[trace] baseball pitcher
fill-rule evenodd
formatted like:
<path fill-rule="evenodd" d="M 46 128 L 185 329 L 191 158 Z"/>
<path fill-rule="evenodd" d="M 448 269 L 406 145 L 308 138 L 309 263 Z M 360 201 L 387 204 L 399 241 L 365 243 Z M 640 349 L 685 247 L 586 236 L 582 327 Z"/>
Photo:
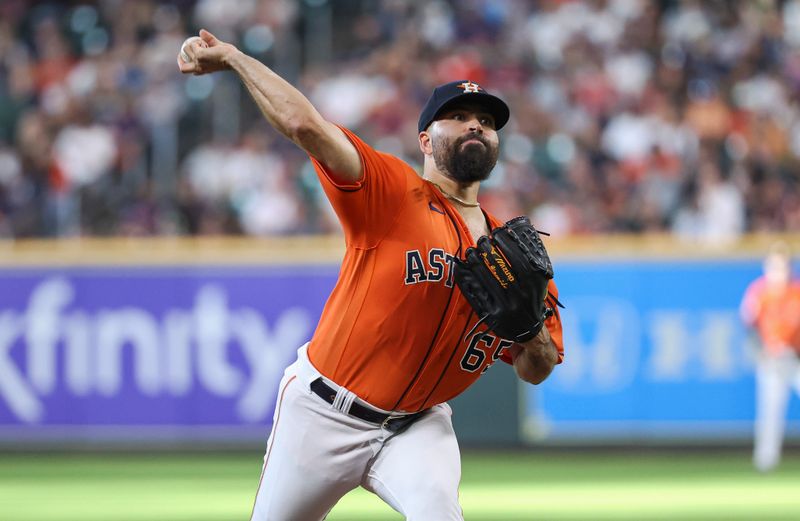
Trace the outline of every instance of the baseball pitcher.
<path fill-rule="evenodd" d="M 507 104 L 471 81 L 459 80 L 437 87 L 419 115 L 418 138 L 425 165 L 422 177 L 399 158 L 375 150 L 349 130 L 325 120 L 298 90 L 259 62 L 203 29 L 178 60 L 180 72 L 198 74 L 227 70 L 237 74 L 269 123 L 309 154 L 322 185 L 344 228 L 346 251 L 338 280 L 311 341 L 299 348 L 297 361 L 287 368 L 279 390 L 273 423 L 252 513 L 252 520 L 291 521 L 321 520 L 348 491 L 360 486 L 374 493 L 411 521 L 463 520 L 458 498 L 460 456 L 446 401 L 460 394 L 498 359 L 513 365 L 519 377 L 534 384 L 542 382 L 563 358 L 562 331 L 552 267 L 538 232 L 524 216 L 504 223 L 482 210 L 477 200 L 480 181 L 489 177 L 498 157 L 498 132 L 510 119 Z"/>

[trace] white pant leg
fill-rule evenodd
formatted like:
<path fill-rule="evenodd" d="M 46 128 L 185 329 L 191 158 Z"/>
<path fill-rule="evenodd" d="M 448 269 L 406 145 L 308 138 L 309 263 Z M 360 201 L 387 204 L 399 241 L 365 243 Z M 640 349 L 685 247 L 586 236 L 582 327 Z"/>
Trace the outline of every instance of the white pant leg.
<path fill-rule="evenodd" d="M 800 355 L 795 354 L 791 364 L 791 385 L 798 396 L 800 396 Z"/>
<path fill-rule="evenodd" d="M 451 420 L 451 410 L 448 404 L 440 404 L 402 433 L 388 439 L 374 460 L 362 486 L 375 493 L 396 510 L 405 516 L 408 521 L 463 521 L 463 515 L 458 499 L 458 487 L 461 476 L 460 454 Z"/>
<path fill-rule="evenodd" d="M 792 362 L 784 357 L 774 357 L 763 355 L 758 362 L 757 372 L 755 438 L 753 461 L 756 468 L 761 471 L 769 471 L 776 467 L 780 460 L 785 426 L 789 392 L 793 368 L 786 363 Z"/>
<path fill-rule="evenodd" d="M 272 431 L 267 444 L 262 475 L 253 508 L 251 521 L 318 521 L 323 519 L 341 497 L 359 485 L 368 464 L 377 451 L 373 440 L 381 435 L 380 429 L 348 416 L 332 407 L 310 391 L 308 387 L 308 368 L 297 363 L 288 368 L 280 385 Z"/>

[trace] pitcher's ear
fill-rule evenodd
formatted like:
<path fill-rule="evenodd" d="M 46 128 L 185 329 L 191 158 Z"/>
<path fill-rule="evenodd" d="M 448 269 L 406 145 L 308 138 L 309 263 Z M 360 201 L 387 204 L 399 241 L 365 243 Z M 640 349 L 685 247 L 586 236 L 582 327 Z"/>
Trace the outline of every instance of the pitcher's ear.
<path fill-rule="evenodd" d="M 430 135 L 427 131 L 423 131 L 419 133 L 418 139 L 420 148 L 424 155 L 428 155 L 432 154 L 432 144 Z"/>

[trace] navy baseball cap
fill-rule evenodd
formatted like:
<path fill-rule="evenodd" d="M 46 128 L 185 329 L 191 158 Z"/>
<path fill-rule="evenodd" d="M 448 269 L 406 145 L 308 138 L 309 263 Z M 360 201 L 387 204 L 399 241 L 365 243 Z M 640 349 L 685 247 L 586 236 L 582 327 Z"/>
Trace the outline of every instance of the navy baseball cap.
<path fill-rule="evenodd" d="M 510 111 L 507 105 L 499 98 L 486 92 L 480 85 L 469 80 L 460 80 L 437 86 L 421 112 L 418 124 L 419 132 L 425 131 L 428 127 L 442 112 L 456 104 L 462 102 L 474 103 L 482 106 L 495 118 L 495 129 L 498 130 L 506 124 L 510 116 Z"/>

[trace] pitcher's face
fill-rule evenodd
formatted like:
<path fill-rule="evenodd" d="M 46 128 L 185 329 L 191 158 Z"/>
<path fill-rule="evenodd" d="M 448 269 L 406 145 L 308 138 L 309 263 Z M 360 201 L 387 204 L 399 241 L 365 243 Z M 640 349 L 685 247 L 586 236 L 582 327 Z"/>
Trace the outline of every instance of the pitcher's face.
<path fill-rule="evenodd" d="M 428 130 L 433 150 L 433 157 L 438 169 L 460 183 L 470 183 L 487 179 L 498 160 L 499 146 L 497 133 L 494 128 L 494 117 L 478 106 L 457 106 L 442 113 L 431 125 Z"/>

